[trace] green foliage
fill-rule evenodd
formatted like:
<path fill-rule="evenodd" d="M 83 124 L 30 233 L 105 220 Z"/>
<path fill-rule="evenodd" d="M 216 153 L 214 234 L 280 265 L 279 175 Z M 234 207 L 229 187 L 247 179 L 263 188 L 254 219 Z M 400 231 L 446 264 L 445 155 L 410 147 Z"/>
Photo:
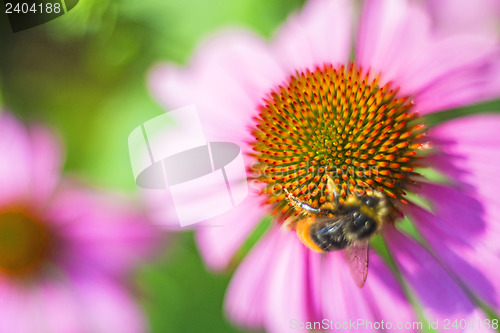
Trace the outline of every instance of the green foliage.
<path fill-rule="evenodd" d="M 230 278 L 230 274 L 215 274 L 206 270 L 203 266 L 192 238 L 192 234 L 185 233 L 173 238 L 163 258 L 153 266 L 144 268 L 139 275 L 139 286 L 143 296 L 142 300 L 153 332 L 244 332 L 225 321 L 223 310 L 223 296 Z"/>

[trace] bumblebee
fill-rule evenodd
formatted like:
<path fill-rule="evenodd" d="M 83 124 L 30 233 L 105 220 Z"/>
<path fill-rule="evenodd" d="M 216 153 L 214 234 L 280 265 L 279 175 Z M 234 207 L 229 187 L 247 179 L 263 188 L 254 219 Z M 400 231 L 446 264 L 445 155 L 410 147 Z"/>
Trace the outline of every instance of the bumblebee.
<path fill-rule="evenodd" d="M 345 202 L 340 203 L 338 197 L 335 193 L 333 181 L 329 177 L 327 185 L 331 198 L 319 208 L 314 207 L 301 201 L 285 190 L 289 201 L 303 216 L 287 222 L 287 224 L 294 223 L 298 237 L 305 246 L 317 252 L 327 252 L 345 249 L 346 258 L 351 268 L 351 272 L 356 283 L 359 287 L 363 286 L 366 279 L 368 268 L 368 242 L 391 217 L 388 201 L 384 194 L 374 190 L 372 195 L 355 196 L 349 197 Z"/>

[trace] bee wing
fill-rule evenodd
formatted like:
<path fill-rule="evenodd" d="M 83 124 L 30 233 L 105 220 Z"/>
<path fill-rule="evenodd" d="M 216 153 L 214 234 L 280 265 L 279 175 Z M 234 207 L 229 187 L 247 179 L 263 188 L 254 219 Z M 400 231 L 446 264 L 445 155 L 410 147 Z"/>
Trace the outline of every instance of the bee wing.
<path fill-rule="evenodd" d="M 368 243 L 359 243 L 348 247 L 345 251 L 345 258 L 350 268 L 351 275 L 354 281 L 359 288 L 362 288 L 366 280 L 368 271 Z"/>

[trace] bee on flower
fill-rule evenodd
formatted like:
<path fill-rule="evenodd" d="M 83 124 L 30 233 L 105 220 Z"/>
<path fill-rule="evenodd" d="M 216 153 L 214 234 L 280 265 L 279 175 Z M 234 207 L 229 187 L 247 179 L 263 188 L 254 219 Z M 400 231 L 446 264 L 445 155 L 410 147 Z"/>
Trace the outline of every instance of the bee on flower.
<path fill-rule="evenodd" d="M 498 236 L 497 191 L 499 184 L 500 141 L 496 139 L 500 126 L 500 115 L 496 112 L 500 93 L 500 47 L 497 26 L 500 16 L 500 6 L 494 1 L 481 1 L 480 10 L 452 11 L 452 6 L 469 6 L 463 1 L 365 0 L 359 13 L 352 0 L 311 1 L 287 20 L 269 43 L 247 31 L 235 30 L 221 33 L 201 46 L 187 70 L 171 63 L 155 67 L 149 80 L 154 95 L 169 109 L 191 104 L 197 105 L 208 140 L 237 142 L 247 154 L 247 168 L 253 192 L 239 207 L 213 219 L 224 228 L 198 228 L 197 236 L 200 252 L 209 267 L 223 270 L 241 259 L 240 247 L 262 223 L 269 223 L 266 232 L 239 265 L 227 292 L 226 309 L 230 318 L 243 326 L 275 332 L 291 332 L 290 322 L 319 322 L 324 318 L 337 322 L 358 318 L 373 322 L 415 322 L 422 315 L 427 321 L 460 320 L 485 323 L 489 319 L 477 299 L 497 313 L 500 309 Z M 459 117 L 457 109 L 472 105 L 484 113 Z M 452 21 L 466 20 L 469 24 L 453 29 Z M 496 328 L 491 325 L 473 328 L 485 332 Z"/>

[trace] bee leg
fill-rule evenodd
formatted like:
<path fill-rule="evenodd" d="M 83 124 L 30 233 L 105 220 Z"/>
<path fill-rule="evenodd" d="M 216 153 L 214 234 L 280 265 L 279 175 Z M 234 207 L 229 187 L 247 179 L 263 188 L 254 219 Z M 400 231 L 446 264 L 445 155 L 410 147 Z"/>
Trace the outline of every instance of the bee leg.
<path fill-rule="evenodd" d="M 286 230 L 286 231 L 294 229 L 294 224 L 295 224 L 297 220 L 295 216 L 290 216 L 284 221 L 280 227 L 281 230 Z"/>
<path fill-rule="evenodd" d="M 323 252 L 312 240 L 310 236 L 310 227 L 314 222 L 314 218 L 305 218 L 298 221 L 297 220 L 296 228 L 296 232 L 299 239 L 305 246 L 312 250 L 316 252 Z"/>

